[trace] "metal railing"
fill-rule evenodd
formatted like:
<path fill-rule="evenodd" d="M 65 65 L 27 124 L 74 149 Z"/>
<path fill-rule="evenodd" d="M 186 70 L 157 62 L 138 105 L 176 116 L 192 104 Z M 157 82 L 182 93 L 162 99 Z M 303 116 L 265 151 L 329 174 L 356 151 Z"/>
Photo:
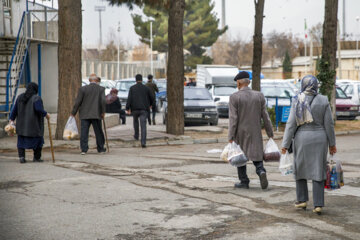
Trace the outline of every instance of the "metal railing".
<path fill-rule="evenodd" d="M 29 45 L 29 41 L 27 37 L 27 32 L 26 21 L 27 12 L 24 12 L 22 16 L 20 25 L 16 40 L 13 51 L 9 67 L 6 79 L 6 111 L 11 111 L 12 106 L 16 98 L 17 90 L 24 71 L 24 67 L 27 55 Z"/>

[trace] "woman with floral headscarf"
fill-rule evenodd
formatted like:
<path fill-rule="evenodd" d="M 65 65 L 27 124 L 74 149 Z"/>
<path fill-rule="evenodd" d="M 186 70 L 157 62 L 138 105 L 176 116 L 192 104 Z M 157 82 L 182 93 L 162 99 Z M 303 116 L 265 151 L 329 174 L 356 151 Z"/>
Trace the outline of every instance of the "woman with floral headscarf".
<path fill-rule="evenodd" d="M 44 110 L 43 106 L 43 102 L 40 96 L 38 96 L 38 86 L 36 83 L 30 82 L 27 87 L 25 93 L 19 95 L 15 103 L 10 116 L 10 121 L 14 122 L 16 118 L 16 131 L 18 135 L 18 140 L 17 145 L 19 158 L 21 163 L 25 163 L 25 149 L 33 149 L 34 153 L 33 162 L 42 162 L 41 157 L 42 147 L 44 143 L 44 117 L 50 120 L 50 115 Z"/>
<path fill-rule="evenodd" d="M 284 155 L 292 143 L 294 155 L 294 174 L 296 182 L 296 189 L 297 201 L 294 207 L 306 209 L 307 205 L 308 197 L 307 180 L 312 180 L 313 186 L 313 196 L 314 208 L 313 212 L 320 214 L 324 205 L 324 186 L 326 178 L 327 154 L 329 148 L 330 154 L 336 154 L 336 148 L 335 141 L 334 124 L 328 98 L 318 93 L 318 82 L 317 78 L 311 75 L 307 75 L 301 81 L 301 92 L 293 98 L 292 105 L 284 134 L 282 146 L 282 152 Z"/>

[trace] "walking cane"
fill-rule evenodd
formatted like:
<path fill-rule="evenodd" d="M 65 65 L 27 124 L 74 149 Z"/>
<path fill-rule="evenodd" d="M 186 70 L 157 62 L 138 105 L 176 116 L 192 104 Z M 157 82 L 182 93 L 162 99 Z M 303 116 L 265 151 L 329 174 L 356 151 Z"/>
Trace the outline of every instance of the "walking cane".
<path fill-rule="evenodd" d="M 52 159 L 53 163 L 55 163 L 54 152 L 52 138 L 51 128 L 50 124 L 50 120 L 48 119 L 47 119 L 49 134 L 50 146 L 52 155 Z"/>
<path fill-rule="evenodd" d="M 106 143 L 107 149 L 108 154 L 109 152 L 109 148 L 107 134 L 105 120 L 105 118 L 103 118 L 103 124 L 105 136 Z"/>

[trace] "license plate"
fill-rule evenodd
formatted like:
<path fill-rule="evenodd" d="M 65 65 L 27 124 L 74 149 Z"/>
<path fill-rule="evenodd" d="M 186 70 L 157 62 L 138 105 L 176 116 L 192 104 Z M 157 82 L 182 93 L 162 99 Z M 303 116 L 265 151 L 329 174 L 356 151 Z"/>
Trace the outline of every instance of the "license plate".
<path fill-rule="evenodd" d="M 185 117 L 190 118 L 202 118 L 202 114 L 193 113 L 189 113 L 185 115 L 187 116 Z"/>
<path fill-rule="evenodd" d="M 351 113 L 349 112 L 336 112 L 336 115 L 339 116 L 350 116 Z"/>

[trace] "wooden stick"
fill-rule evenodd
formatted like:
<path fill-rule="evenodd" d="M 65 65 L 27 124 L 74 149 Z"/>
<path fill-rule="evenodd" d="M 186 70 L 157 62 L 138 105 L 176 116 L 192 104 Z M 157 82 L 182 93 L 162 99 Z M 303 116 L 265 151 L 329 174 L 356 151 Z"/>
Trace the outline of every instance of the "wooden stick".
<path fill-rule="evenodd" d="M 52 138 L 51 128 L 50 124 L 50 120 L 48 119 L 47 119 L 49 134 L 50 146 L 52 155 L 52 159 L 53 163 L 55 163 L 54 152 Z"/>
<path fill-rule="evenodd" d="M 106 126 L 105 122 L 105 118 L 103 118 L 103 124 L 105 136 L 106 143 L 107 149 L 108 154 L 109 152 L 109 148 L 107 134 Z"/>

